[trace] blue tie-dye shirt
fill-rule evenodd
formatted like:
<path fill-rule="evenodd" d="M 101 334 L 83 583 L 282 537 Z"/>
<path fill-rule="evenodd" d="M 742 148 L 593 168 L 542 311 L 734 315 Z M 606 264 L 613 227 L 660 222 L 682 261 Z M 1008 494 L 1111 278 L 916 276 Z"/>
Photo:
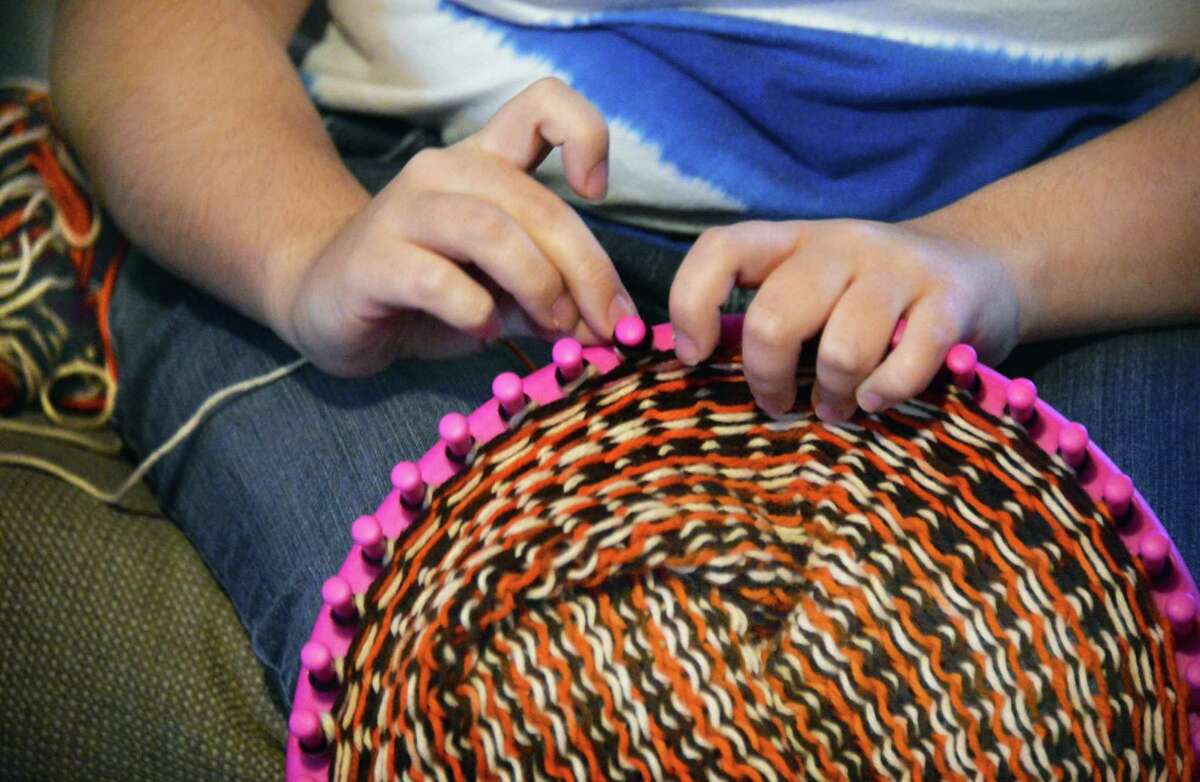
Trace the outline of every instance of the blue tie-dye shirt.
<path fill-rule="evenodd" d="M 732 2 L 673 4 L 483 0 L 455 3 L 433 0 L 332 0 L 329 32 L 303 64 L 314 99 L 329 106 L 407 115 L 440 128 L 449 143 L 474 132 L 505 100 L 541 76 L 557 75 L 587 96 L 609 120 L 612 139 L 610 193 L 600 210 L 616 220 L 689 230 L 746 218 L 859 217 L 893 220 L 924 214 L 994 180 L 1105 132 L 1145 112 L 1196 79 L 1200 57 L 1200 1 L 1191 0 L 825 0 L 798 3 Z M 538 174 L 563 193 L 561 167 L 553 156 Z"/>

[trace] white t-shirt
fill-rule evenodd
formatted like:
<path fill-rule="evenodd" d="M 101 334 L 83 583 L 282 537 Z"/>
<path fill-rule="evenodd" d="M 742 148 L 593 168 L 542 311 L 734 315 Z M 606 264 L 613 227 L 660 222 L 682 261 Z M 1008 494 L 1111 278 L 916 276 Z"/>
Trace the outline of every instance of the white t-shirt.
<path fill-rule="evenodd" d="M 607 117 L 611 129 L 610 191 L 601 211 L 618 220 L 689 230 L 750 217 L 859 217 L 901 219 L 930 211 L 1017 169 L 1081 143 L 1145 112 L 1196 79 L 1200 59 L 1200 2 L 1185 0 L 822 0 L 801 3 L 727 2 L 676 4 L 478 0 L 456 3 L 431 0 L 331 0 L 332 23 L 302 70 L 315 100 L 330 107 L 403 115 L 439 128 L 449 143 L 474 132 L 505 101 L 541 76 L 556 75 L 586 95 Z M 553 156 L 538 174 L 564 194 L 560 165 Z"/>

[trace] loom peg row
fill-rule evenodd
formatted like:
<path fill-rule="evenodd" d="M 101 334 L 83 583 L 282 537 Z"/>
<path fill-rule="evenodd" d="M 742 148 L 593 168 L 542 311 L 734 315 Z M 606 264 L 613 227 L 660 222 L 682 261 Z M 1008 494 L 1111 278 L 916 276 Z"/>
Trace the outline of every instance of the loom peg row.
<path fill-rule="evenodd" d="M 1200 661 L 1194 661 L 1189 664 L 1184 673 L 1184 679 L 1188 691 L 1190 710 L 1195 710 L 1200 709 Z"/>
<path fill-rule="evenodd" d="M 1088 430 L 1082 423 L 1074 422 L 1063 427 L 1058 433 L 1058 452 L 1071 467 L 1078 468 L 1083 464 L 1089 442 Z"/>
<path fill-rule="evenodd" d="M 1192 634 L 1195 628 L 1197 607 L 1194 598 L 1186 593 L 1180 592 L 1171 596 L 1166 603 L 1165 613 L 1177 638 L 1187 638 Z"/>
<path fill-rule="evenodd" d="M 422 477 L 419 467 L 413 462 L 407 461 L 396 464 L 392 470 L 390 476 L 393 487 L 398 491 L 402 502 L 407 508 L 418 509 L 424 504 L 426 490 L 426 484 Z"/>
<path fill-rule="evenodd" d="M 623 317 L 617 324 L 614 331 L 614 341 L 619 347 L 631 351 L 638 351 L 650 349 L 653 336 L 642 319 L 634 315 Z"/>
<path fill-rule="evenodd" d="M 582 345 L 576 340 L 572 338 L 562 338 L 555 342 L 552 348 L 552 361 L 555 367 L 556 376 L 560 384 L 570 383 L 579 377 L 583 371 L 583 356 Z"/>
<path fill-rule="evenodd" d="M 321 717 L 317 712 L 310 710 L 295 710 L 289 720 L 289 732 L 296 737 L 302 749 L 309 754 L 317 754 L 325 751 L 328 747 L 321 721 Z"/>
<path fill-rule="evenodd" d="M 1009 384 L 1006 393 L 1006 402 L 1009 413 L 1016 422 L 1024 424 L 1032 418 L 1037 400 L 1037 389 L 1035 384 L 1027 378 L 1016 378 Z"/>
<path fill-rule="evenodd" d="M 1119 521 L 1127 520 L 1134 493 L 1133 481 L 1125 474 L 1114 474 L 1107 478 L 1102 489 L 1102 497 L 1110 512 Z"/>
<path fill-rule="evenodd" d="M 496 376 L 492 384 L 492 392 L 505 416 L 511 416 L 516 414 L 525 406 L 527 399 L 521 378 L 514 372 L 505 372 Z"/>
<path fill-rule="evenodd" d="M 977 353 L 971 345 L 961 343 L 952 347 L 947 353 L 945 364 L 952 376 L 954 384 L 970 391 L 975 383 L 978 362 Z"/>
<path fill-rule="evenodd" d="M 357 611 L 354 600 L 354 593 L 349 583 L 345 578 L 335 575 L 325 581 L 321 590 L 323 602 L 329 609 L 335 619 L 343 623 L 353 622 L 357 620 Z"/>
<path fill-rule="evenodd" d="M 1155 578 L 1166 573 L 1171 563 L 1171 547 L 1167 538 L 1159 533 L 1151 533 L 1142 538 L 1138 548 L 1138 554 L 1148 575 Z"/>
<path fill-rule="evenodd" d="M 307 671 L 315 684 L 321 687 L 327 687 L 336 682 L 336 672 L 334 668 L 334 656 L 326 644 L 311 640 L 302 647 L 300 658 L 302 668 Z"/>
<path fill-rule="evenodd" d="M 377 564 L 382 560 L 386 552 L 386 541 L 381 524 L 374 516 L 364 515 L 357 518 L 353 523 L 351 529 L 351 536 L 354 542 L 362 547 L 362 555 L 370 564 Z"/>
<path fill-rule="evenodd" d="M 467 417 L 461 413 L 451 412 L 441 418 L 438 429 L 439 435 L 446 443 L 447 455 L 459 462 L 464 459 L 469 452 L 474 442 Z"/>

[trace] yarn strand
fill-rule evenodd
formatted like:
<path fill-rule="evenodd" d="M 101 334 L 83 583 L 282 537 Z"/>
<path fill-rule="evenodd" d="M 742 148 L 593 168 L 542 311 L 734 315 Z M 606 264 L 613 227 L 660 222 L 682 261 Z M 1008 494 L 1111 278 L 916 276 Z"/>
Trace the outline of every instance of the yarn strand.
<path fill-rule="evenodd" d="M 300 358 L 261 375 L 235 383 L 216 392 L 206 399 L 195 411 L 170 437 L 139 463 L 132 473 L 115 490 L 104 490 L 84 478 L 49 461 L 32 455 L 12 452 L 0 452 L 0 463 L 31 469 L 48 474 L 65 482 L 104 504 L 119 507 L 127 494 L 158 462 L 190 437 L 221 404 L 228 400 L 274 383 L 308 364 L 308 359 Z M 28 430 L 23 433 L 46 437 L 50 435 L 46 432 L 33 432 Z M 63 432 L 52 435 L 56 439 L 68 439 Z M 19 431 L 15 426 L 0 427 Z"/>

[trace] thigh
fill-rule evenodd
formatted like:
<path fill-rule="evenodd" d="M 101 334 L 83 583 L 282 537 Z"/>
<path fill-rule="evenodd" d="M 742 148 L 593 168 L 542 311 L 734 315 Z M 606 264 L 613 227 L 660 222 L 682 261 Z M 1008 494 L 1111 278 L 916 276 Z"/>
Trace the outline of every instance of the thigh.
<path fill-rule="evenodd" d="M 1031 345 L 1019 348 L 999 369 L 1010 377 L 1028 376 L 1038 387 L 1040 396 L 1070 418 L 1085 424 L 1091 437 L 1131 479 L 1166 526 L 1193 573 L 1200 565 L 1200 327 L 1152 330 Z"/>
<path fill-rule="evenodd" d="M 499 348 L 458 360 L 401 362 L 376 378 L 338 380 L 308 366 L 269 386 L 223 404 L 185 443 L 163 460 L 148 477 L 166 512 L 187 535 L 230 597 L 281 701 L 288 704 L 298 668 L 298 655 L 320 607 L 319 585 L 338 568 L 351 544 L 349 525 L 357 516 L 374 509 L 390 489 L 389 468 L 397 461 L 419 457 L 435 440 L 438 419 L 449 410 L 468 412 L 488 398 L 495 373 L 522 368 L 510 350 Z M 266 330 L 186 285 L 135 253 L 122 272 L 111 314 L 121 376 L 116 423 L 127 443 L 142 456 L 162 442 L 210 395 L 231 383 L 267 372 L 295 358 L 295 354 Z M 543 347 L 525 344 L 539 362 L 547 360 Z"/>
<path fill-rule="evenodd" d="M 400 362 L 378 377 L 352 380 L 333 378 L 308 366 L 271 385 L 226 403 L 179 448 L 163 459 L 147 477 L 166 514 L 184 531 L 228 594 L 282 704 L 289 705 L 299 665 L 298 656 L 320 607 L 320 584 L 339 567 L 350 546 L 349 525 L 359 515 L 374 509 L 390 489 L 389 470 L 397 461 L 416 458 L 435 442 L 439 417 L 450 411 L 469 412 L 490 397 L 491 379 L 500 372 L 525 370 L 509 349 L 498 347 L 477 355 L 457 360 Z M 210 395 L 231 384 L 270 371 L 297 357 L 272 333 L 175 278 L 135 251 L 122 268 L 110 315 L 121 375 L 115 422 L 125 442 L 142 456 L 166 440 Z M 383 187 L 411 155 L 433 142 L 428 135 L 400 121 L 329 116 L 326 124 L 352 172 L 373 192 Z M 666 292 L 683 250 L 679 243 L 600 223 L 593 225 L 646 318 L 654 322 L 666 319 Z M 520 345 L 538 366 L 549 361 L 549 346 L 525 339 Z"/>

